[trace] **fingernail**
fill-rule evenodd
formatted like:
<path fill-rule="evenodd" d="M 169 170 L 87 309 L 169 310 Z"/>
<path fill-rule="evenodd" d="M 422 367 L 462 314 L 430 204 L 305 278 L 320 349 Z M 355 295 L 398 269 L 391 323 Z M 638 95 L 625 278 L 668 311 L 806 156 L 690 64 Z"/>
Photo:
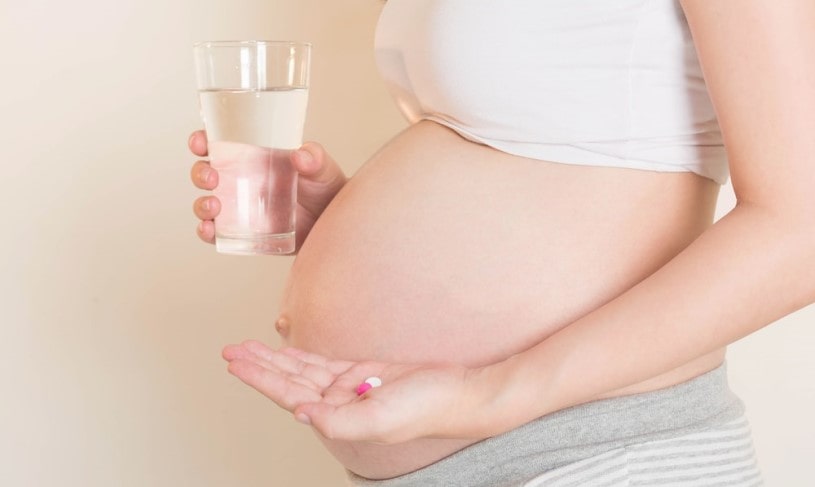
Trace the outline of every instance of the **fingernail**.
<path fill-rule="evenodd" d="M 295 416 L 295 417 L 297 421 L 306 425 L 311 425 L 311 421 L 309 417 L 305 414 L 304 413 L 300 413 Z"/>
<path fill-rule="evenodd" d="M 202 203 L 202 208 L 206 211 L 210 211 L 211 207 L 211 200 L 207 199 L 205 199 Z"/>
<path fill-rule="evenodd" d="M 210 178 L 213 172 L 209 169 L 205 169 L 201 171 L 200 176 L 202 182 L 206 184 L 207 183 L 208 183 Z"/>
<path fill-rule="evenodd" d="M 304 150 L 298 150 L 298 158 L 300 158 L 301 165 L 310 166 L 313 161 L 313 156 L 308 151 Z"/>

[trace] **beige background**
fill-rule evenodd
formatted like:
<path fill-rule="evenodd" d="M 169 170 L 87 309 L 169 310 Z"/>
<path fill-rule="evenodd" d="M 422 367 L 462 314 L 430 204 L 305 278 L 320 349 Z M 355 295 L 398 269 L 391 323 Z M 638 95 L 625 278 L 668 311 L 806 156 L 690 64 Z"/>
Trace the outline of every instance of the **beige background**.
<path fill-rule="evenodd" d="M 227 373 L 219 355 L 222 345 L 252 337 L 276 344 L 272 324 L 282 283 L 292 259 L 224 257 L 195 239 L 191 202 L 198 193 L 188 182 L 187 134 L 199 126 L 190 50 L 193 41 L 205 39 L 268 38 L 312 40 L 315 47 L 312 91 L 306 135 L 325 144 L 350 174 L 403 124 L 375 73 L 371 47 L 379 0 L 289 0 L 237 1 L 79 0 L 75 2 L 0 0 L 0 125 L 3 235 L 0 253 L 0 486 L 297 486 L 342 485 L 342 471 L 304 428 Z M 735 389 L 746 399 L 769 486 L 806 486 L 815 449 L 814 331 L 812 306 L 733 346 L 729 359 Z M 724 188 L 719 215 L 733 205 L 732 190 Z"/>

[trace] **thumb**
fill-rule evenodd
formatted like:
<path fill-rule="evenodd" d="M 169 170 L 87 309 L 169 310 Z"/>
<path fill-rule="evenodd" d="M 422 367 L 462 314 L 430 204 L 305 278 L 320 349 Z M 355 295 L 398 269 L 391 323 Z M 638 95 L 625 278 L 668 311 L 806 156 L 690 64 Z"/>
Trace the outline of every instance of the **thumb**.
<path fill-rule="evenodd" d="M 303 404 L 297 407 L 294 412 L 295 417 L 299 422 L 310 425 L 327 439 L 353 441 L 370 441 L 387 443 L 387 439 L 376 428 L 378 423 L 372 419 L 370 413 L 365 411 L 367 401 L 365 400 L 337 407 L 323 402 Z"/>
<path fill-rule="evenodd" d="M 295 168 L 303 178 L 319 183 L 329 185 L 338 184 L 341 186 L 345 181 L 345 175 L 340 167 L 321 145 L 315 142 L 305 142 L 302 147 L 297 150 L 292 152 L 291 157 L 292 162 Z"/>

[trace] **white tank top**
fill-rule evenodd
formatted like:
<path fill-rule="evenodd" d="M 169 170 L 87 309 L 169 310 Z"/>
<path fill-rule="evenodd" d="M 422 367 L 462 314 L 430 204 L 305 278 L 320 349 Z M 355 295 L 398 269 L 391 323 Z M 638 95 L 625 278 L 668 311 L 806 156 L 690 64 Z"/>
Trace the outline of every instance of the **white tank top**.
<path fill-rule="evenodd" d="M 690 171 L 724 184 L 729 176 L 726 155 L 714 110 L 709 99 L 688 26 L 677 0 L 388 0 L 381 14 L 376 33 L 376 59 L 381 74 L 404 115 L 412 122 L 427 119 L 448 126 L 466 138 L 515 155 L 554 162 L 675 172 Z"/>

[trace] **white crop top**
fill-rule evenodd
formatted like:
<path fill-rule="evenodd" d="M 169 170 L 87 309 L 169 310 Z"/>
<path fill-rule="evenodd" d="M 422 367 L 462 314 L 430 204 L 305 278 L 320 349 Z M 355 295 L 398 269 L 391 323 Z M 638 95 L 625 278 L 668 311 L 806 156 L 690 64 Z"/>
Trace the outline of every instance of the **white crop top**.
<path fill-rule="evenodd" d="M 467 139 L 516 155 L 553 162 L 674 172 L 691 171 L 722 184 L 728 179 L 728 166 L 719 126 L 708 96 L 692 39 L 678 0 L 388 0 L 381 13 L 376 34 L 376 58 L 379 70 L 402 112 L 412 123 L 426 118 L 448 126 Z"/>

